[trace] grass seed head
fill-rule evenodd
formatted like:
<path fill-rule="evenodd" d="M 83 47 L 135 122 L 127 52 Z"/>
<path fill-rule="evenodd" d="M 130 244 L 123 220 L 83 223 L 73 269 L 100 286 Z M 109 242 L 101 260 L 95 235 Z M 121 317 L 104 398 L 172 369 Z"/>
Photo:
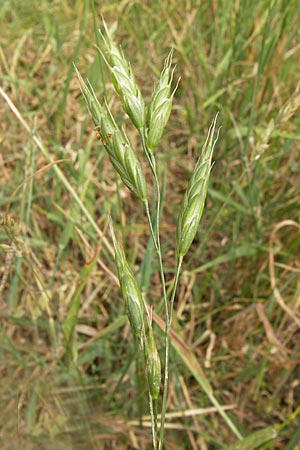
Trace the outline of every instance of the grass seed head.
<path fill-rule="evenodd" d="M 89 82 L 86 84 L 76 66 L 74 64 L 75 71 L 78 78 L 81 91 L 91 115 L 92 115 L 95 126 L 99 125 L 101 121 L 103 113 L 103 108 L 100 104 L 96 96 L 92 86 Z"/>
<path fill-rule="evenodd" d="M 137 129 L 143 128 L 145 123 L 145 105 L 143 97 L 136 82 L 130 65 L 124 56 L 123 52 L 120 51 L 113 41 L 111 34 L 104 20 L 103 21 L 105 35 L 99 30 L 103 42 L 106 50 L 107 57 L 100 51 L 110 71 L 115 89 L 119 96 L 124 110 L 130 118 Z"/>
<path fill-rule="evenodd" d="M 147 200 L 147 188 L 145 178 L 139 161 L 136 154 L 130 145 L 123 131 L 119 128 L 112 115 L 107 105 L 104 107 L 100 104 L 90 83 L 86 84 L 75 66 L 75 68 L 79 81 L 81 90 L 88 107 L 92 115 L 94 123 L 96 126 L 98 135 L 102 141 L 108 153 L 110 160 L 114 168 L 120 176 L 124 184 L 140 199 L 144 202 Z"/>
<path fill-rule="evenodd" d="M 115 257 L 120 285 L 121 294 L 125 304 L 126 311 L 132 330 L 136 338 L 140 340 L 143 337 L 145 328 L 144 323 L 144 306 L 141 292 L 133 273 L 126 259 L 123 249 L 116 239 L 112 224 L 111 222 L 110 226 L 115 252 Z"/>
<path fill-rule="evenodd" d="M 147 339 L 146 344 L 144 348 L 146 365 L 146 372 L 150 394 L 153 400 L 157 399 L 159 395 L 161 382 L 161 364 L 154 337 L 152 328 L 150 325 L 149 329 L 149 333 Z"/>
<path fill-rule="evenodd" d="M 172 50 L 165 61 L 164 68 L 154 91 L 151 102 L 148 109 L 147 118 L 147 143 L 149 148 L 153 151 L 157 146 L 162 136 L 165 127 L 168 121 L 171 112 L 173 97 L 177 88 L 178 83 L 172 93 L 171 90 L 171 85 L 173 77 L 173 71 L 171 71 L 172 56 L 173 52 Z"/>
<path fill-rule="evenodd" d="M 140 199 L 144 202 L 147 200 L 147 186 L 141 165 L 136 154 L 130 145 L 123 131 L 118 127 L 113 118 L 107 106 L 107 114 L 108 122 L 105 116 L 101 122 L 101 128 L 103 131 L 106 147 L 111 163 L 120 176 L 124 184 Z M 110 131 L 110 123 L 114 123 L 114 129 Z"/>
<path fill-rule="evenodd" d="M 210 127 L 206 141 L 202 149 L 202 153 L 196 164 L 194 171 L 190 180 L 182 202 L 178 218 L 177 225 L 176 236 L 177 256 L 183 258 L 188 251 L 193 241 L 199 226 L 204 207 L 205 200 L 207 193 L 209 176 L 212 165 L 212 156 L 214 148 L 218 135 L 215 138 L 215 132 L 217 116 L 216 116 Z"/>

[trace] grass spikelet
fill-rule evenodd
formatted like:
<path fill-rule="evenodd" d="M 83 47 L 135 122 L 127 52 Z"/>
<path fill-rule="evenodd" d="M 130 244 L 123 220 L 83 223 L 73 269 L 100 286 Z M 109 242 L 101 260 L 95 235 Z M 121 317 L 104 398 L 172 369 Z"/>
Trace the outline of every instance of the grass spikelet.
<path fill-rule="evenodd" d="M 120 285 L 121 294 L 125 304 L 126 311 L 132 330 L 136 338 L 141 342 L 145 334 L 144 315 L 144 306 L 141 292 L 132 270 L 127 261 L 123 249 L 116 239 L 112 223 L 111 221 L 110 225 L 110 229 L 113 241 L 115 252 L 115 257 Z"/>
<path fill-rule="evenodd" d="M 137 129 L 143 128 L 145 123 L 145 102 L 136 82 L 129 62 L 125 58 L 123 53 L 115 44 L 109 30 L 104 20 L 103 19 L 103 24 L 105 32 L 105 35 L 99 30 L 103 42 L 106 50 L 107 57 L 100 51 L 110 71 L 115 89 L 119 96 L 124 110 L 127 114 Z"/>
<path fill-rule="evenodd" d="M 103 114 L 103 109 L 98 100 L 92 87 L 90 83 L 87 85 L 84 81 L 82 77 L 75 64 L 74 65 L 75 71 L 78 78 L 81 91 L 91 115 L 92 115 L 95 126 L 97 126 L 101 123 L 101 119 Z"/>
<path fill-rule="evenodd" d="M 211 161 L 214 148 L 218 135 L 215 139 L 215 133 L 217 114 L 210 127 L 206 141 L 202 149 L 202 153 L 196 164 L 193 174 L 190 180 L 181 205 L 177 223 L 176 238 L 177 254 L 178 258 L 183 258 L 189 249 L 194 239 L 196 233 L 198 229 L 202 214 L 207 193 L 209 176 L 212 165 Z"/>
<path fill-rule="evenodd" d="M 134 150 L 132 148 L 123 131 L 116 124 L 107 106 L 108 113 L 106 117 L 101 120 L 101 130 L 104 129 L 105 146 L 112 164 L 115 169 L 119 174 L 123 182 L 138 198 L 144 202 L 147 202 L 147 188 L 145 179 L 142 168 Z M 109 122 L 114 124 L 114 130 L 110 133 L 105 133 L 106 122 L 107 118 Z"/>
<path fill-rule="evenodd" d="M 97 99 L 92 85 L 88 82 L 88 86 L 84 81 L 76 67 L 75 68 L 78 77 L 82 93 L 93 118 L 94 123 L 96 127 L 109 156 L 111 162 L 114 168 L 120 176 L 124 184 L 140 199 L 144 202 L 147 200 L 147 190 L 145 178 L 139 161 L 134 151 L 130 145 L 123 131 L 119 128 L 112 115 L 107 104 L 104 108 Z"/>
<path fill-rule="evenodd" d="M 161 364 L 159 355 L 157 349 L 155 339 L 153 333 L 152 326 L 150 325 L 147 339 L 145 347 L 145 352 L 146 372 L 150 394 L 153 400 L 157 400 L 159 396 L 161 380 Z"/>
<path fill-rule="evenodd" d="M 172 93 L 171 90 L 171 85 L 173 77 L 173 72 L 171 68 L 173 51 L 172 49 L 165 61 L 164 67 L 159 80 L 157 84 L 150 103 L 147 114 L 147 146 L 153 151 L 157 146 L 161 139 L 165 127 L 168 121 L 171 111 L 173 98 L 178 85 L 178 82 Z"/>

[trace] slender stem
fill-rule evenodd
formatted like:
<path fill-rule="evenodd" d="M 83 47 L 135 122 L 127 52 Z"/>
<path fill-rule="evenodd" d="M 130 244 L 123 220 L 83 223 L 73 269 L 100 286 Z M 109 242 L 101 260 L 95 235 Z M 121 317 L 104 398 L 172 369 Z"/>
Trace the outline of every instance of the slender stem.
<path fill-rule="evenodd" d="M 161 196 L 154 155 L 147 146 L 144 133 L 144 130 L 139 130 L 143 148 L 149 163 L 154 179 L 156 187 L 157 199 L 155 221 L 156 234 L 154 231 L 149 210 L 148 202 L 145 204 L 146 212 L 157 255 L 158 257 L 160 274 L 161 278 L 164 303 L 165 307 L 166 322 L 165 335 L 165 361 L 164 382 L 162 406 L 161 423 L 160 429 L 159 448 L 160 450 L 162 448 L 164 433 L 164 429 L 168 388 L 169 357 L 169 344 L 170 340 L 171 318 L 176 288 L 178 281 L 182 260 L 183 258 L 179 259 L 176 274 L 173 293 L 171 299 L 170 307 L 169 307 L 165 282 L 162 257 L 160 241 L 160 220 L 161 200 Z M 156 428 L 157 426 L 157 403 L 156 405 Z"/>
<path fill-rule="evenodd" d="M 162 450 L 164 435 L 165 416 L 166 412 L 166 406 L 168 390 L 169 365 L 169 357 L 170 339 L 170 335 L 172 320 L 172 316 L 175 296 L 177 288 L 180 273 L 183 259 L 183 257 L 179 257 L 177 262 L 177 266 L 175 276 L 170 302 L 170 312 L 169 319 L 166 323 L 165 340 L 165 361 L 164 384 L 163 397 L 162 402 L 160 434 L 159 441 L 159 445 L 158 450 Z"/>
<path fill-rule="evenodd" d="M 159 236 L 157 233 L 155 234 L 152 223 L 149 208 L 148 202 L 144 203 L 149 226 L 154 244 L 158 258 L 159 262 L 159 266 L 162 285 L 164 302 L 166 315 L 166 323 L 170 322 L 169 321 L 169 310 L 167 298 L 165 281 L 163 267 L 162 257 L 161 253 Z M 156 225 L 156 230 L 157 228 L 157 223 Z"/>
<path fill-rule="evenodd" d="M 172 317 L 173 310 L 175 295 L 178 283 L 180 273 L 182 265 L 183 259 L 183 257 L 182 256 L 178 257 L 178 258 L 176 271 L 174 285 L 172 291 L 172 293 L 170 303 L 170 327 L 171 329 Z"/>
<path fill-rule="evenodd" d="M 156 187 L 157 199 L 155 221 L 155 226 L 156 234 L 154 231 L 150 214 L 149 209 L 148 202 L 145 202 L 146 213 L 153 240 L 158 258 L 160 274 L 162 285 L 163 296 L 165 308 L 166 318 L 166 324 L 169 320 L 169 311 L 165 281 L 160 241 L 160 219 L 161 199 L 160 188 L 157 174 L 155 158 L 147 146 L 143 129 L 139 130 L 139 131 L 143 147 L 145 153 L 151 169 L 152 173 L 154 177 Z"/>
<path fill-rule="evenodd" d="M 152 434 L 153 446 L 153 450 L 157 450 L 157 404 L 156 407 L 156 411 L 155 409 L 153 400 L 149 391 L 149 405 L 151 418 Z"/>
<path fill-rule="evenodd" d="M 152 404 L 154 416 L 154 420 L 155 438 L 155 449 L 153 450 L 157 450 L 157 442 L 158 424 L 157 426 L 158 420 L 157 421 L 158 415 L 158 399 L 152 399 Z"/>

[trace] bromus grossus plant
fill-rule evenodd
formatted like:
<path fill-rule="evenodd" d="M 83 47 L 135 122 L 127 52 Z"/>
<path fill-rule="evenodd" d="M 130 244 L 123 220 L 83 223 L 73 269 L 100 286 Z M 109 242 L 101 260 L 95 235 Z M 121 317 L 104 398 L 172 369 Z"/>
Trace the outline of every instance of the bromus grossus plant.
<path fill-rule="evenodd" d="M 212 156 L 218 135 L 216 128 L 217 115 L 211 124 L 207 137 L 183 198 L 178 215 L 175 248 L 176 246 L 176 263 L 174 279 L 170 295 L 166 290 L 163 259 L 160 242 L 160 226 L 161 192 L 155 155 L 155 151 L 159 144 L 170 115 L 173 100 L 178 84 L 172 89 L 173 74 L 172 63 L 172 50 L 167 57 L 162 71 L 149 104 L 147 105 L 135 80 L 132 70 L 121 49 L 117 47 L 107 26 L 103 20 L 103 30 L 100 34 L 103 46 L 100 52 L 109 70 L 114 87 L 124 111 L 138 132 L 144 152 L 152 173 L 156 195 L 152 198 L 151 211 L 155 211 L 151 218 L 146 182 L 141 163 L 124 132 L 117 124 L 105 100 L 100 103 L 90 82 L 85 83 L 76 68 L 82 93 L 93 119 L 98 138 L 101 139 L 112 165 L 124 184 L 142 202 L 158 260 L 165 313 L 164 359 L 162 365 L 156 343 L 155 332 L 152 326 L 152 311 L 147 302 L 147 295 L 142 295 L 141 289 L 121 245 L 116 238 L 112 222 L 110 228 L 115 251 L 115 258 L 122 297 L 133 334 L 144 357 L 144 369 L 148 385 L 149 401 L 152 425 L 153 449 L 159 450 L 163 448 L 166 407 L 168 388 L 170 335 L 175 295 L 183 260 L 191 245 L 197 232 L 203 211 L 208 187 L 208 182 L 212 164 Z M 224 411 L 217 407 L 220 413 L 237 436 L 240 438 L 240 434 Z M 207 392 L 214 405 L 219 405 L 208 388 Z M 161 396 L 161 381 L 163 377 L 164 382 Z M 158 410 L 162 412 L 158 423 Z M 162 377 L 161 367 L 165 369 Z"/>

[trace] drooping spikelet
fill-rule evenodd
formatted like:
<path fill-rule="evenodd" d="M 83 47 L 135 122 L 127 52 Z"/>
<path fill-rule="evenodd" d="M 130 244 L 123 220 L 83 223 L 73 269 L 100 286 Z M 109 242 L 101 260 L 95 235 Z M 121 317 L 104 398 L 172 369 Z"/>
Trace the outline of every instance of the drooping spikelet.
<path fill-rule="evenodd" d="M 134 275 L 126 259 L 123 249 L 116 239 L 112 224 L 111 222 L 110 226 L 115 252 L 115 257 L 120 285 L 121 294 L 125 304 L 126 312 L 134 335 L 141 341 L 145 333 L 144 318 L 144 306 L 141 292 Z"/>
<path fill-rule="evenodd" d="M 122 130 L 117 125 L 107 105 L 103 106 L 100 104 L 90 83 L 86 84 L 83 80 L 77 69 L 75 67 L 80 84 L 81 90 L 90 111 L 99 136 L 102 140 L 114 168 L 120 176 L 124 184 L 140 199 L 144 202 L 147 200 L 147 188 L 145 178 L 139 161 L 136 154 L 129 143 L 127 138 Z"/>
<path fill-rule="evenodd" d="M 202 153 L 197 162 L 183 199 L 180 210 L 177 223 L 176 238 L 177 256 L 180 258 L 184 257 L 191 245 L 199 226 L 207 193 L 209 176 L 212 165 L 212 156 L 214 148 L 218 135 L 215 138 L 215 132 L 217 116 L 216 116 L 211 124 L 206 141 L 202 149 Z"/>

